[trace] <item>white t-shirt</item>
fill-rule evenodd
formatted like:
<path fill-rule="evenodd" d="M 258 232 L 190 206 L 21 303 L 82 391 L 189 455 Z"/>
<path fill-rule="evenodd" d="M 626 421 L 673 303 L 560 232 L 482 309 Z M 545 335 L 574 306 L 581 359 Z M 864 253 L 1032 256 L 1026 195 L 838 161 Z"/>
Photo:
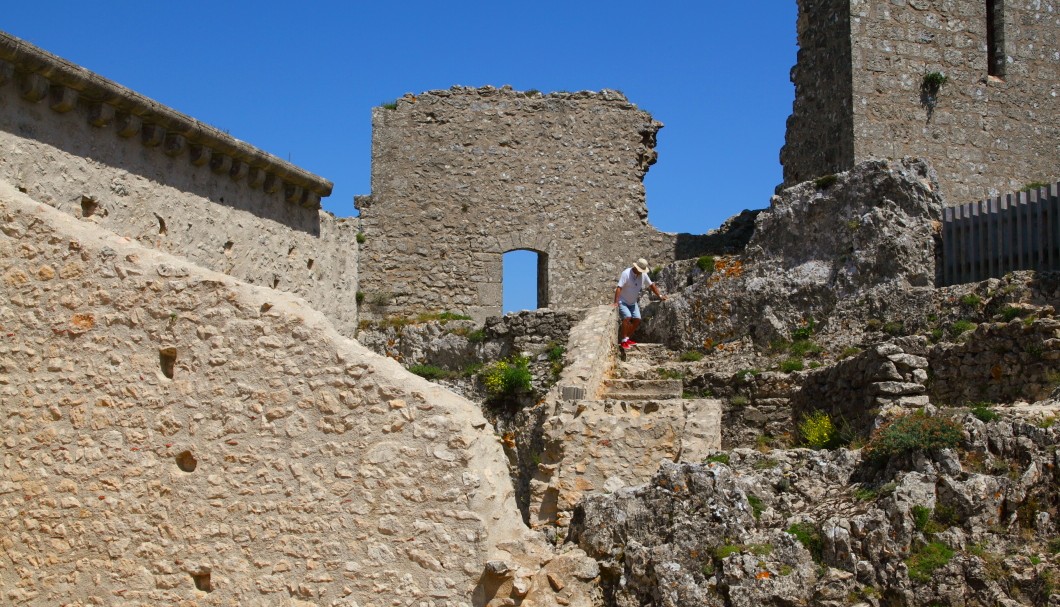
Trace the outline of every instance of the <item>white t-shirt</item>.
<path fill-rule="evenodd" d="M 628 268 L 621 273 L 617 286 L 621 289 L 620 294 L 620 302 L 630 305 L 637 303 L 640 293 L 643 289 L 651 286 L 652 282 L 646 273 L 634 274 L 632 268 Z"/>

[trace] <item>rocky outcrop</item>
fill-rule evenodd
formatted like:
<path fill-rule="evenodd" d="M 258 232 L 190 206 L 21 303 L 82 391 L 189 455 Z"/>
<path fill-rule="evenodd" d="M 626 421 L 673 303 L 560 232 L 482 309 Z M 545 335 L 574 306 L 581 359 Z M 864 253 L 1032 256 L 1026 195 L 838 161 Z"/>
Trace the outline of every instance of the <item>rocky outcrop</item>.
<path fill-rule="evenodd" d="M 719 259 L 691 285 L 659 306 L 646 329 L 647 335 L 679 348 L 702 347 L 749 337 L 759 346 L 789 336 L 794 329 L 813 319 L 820 332 L 863 332 L 865 314 L 900 314 L 902 306 L 914 305 L 921 294 L 930 292 L 935 276 L 935 238 L 942 206 L 932 168 L 921 160 L 866 162 L 832 180 L 802 183 L 774 196 L 770 208 L 757 215 L 754 235 L 741 256 Z"/>
<path fill-rule="evenodd" d="M 1054 517 L 1058 479 L 1055 448 L 1060 432 L 1014 419 L 985 423 L 967 414 L 961 420 L 965 433 L 959 449 L 900 456 L 883 466 L 862 460 L 860 451 L 775 450 L 766 454 L 741 448 L 715 458 L 717 463 L 664 463 L 648 484 L 585 499 L 575 514 L 569 539 L 600 562 L 603 591 L 610 605 L 741 605 L 994 605 L 1051 604 L 1052 581 L 1059 570 L 1053 556 L 1058 540 Z"/>

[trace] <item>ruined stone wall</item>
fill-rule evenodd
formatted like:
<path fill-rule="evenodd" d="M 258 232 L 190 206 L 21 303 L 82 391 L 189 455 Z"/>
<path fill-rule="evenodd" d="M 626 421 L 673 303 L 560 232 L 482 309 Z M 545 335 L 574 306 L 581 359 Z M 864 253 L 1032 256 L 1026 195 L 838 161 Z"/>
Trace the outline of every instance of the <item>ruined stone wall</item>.
<path fill-rule="evenodd" d="M 785 185 L 791 185 L 823 175 L 843 172 L 853 167 L 854 157 L 851 56 L 849 0 L 800 0 L 796 30 L 799 46 L 796 65 L 791 70 L 791 79 L 796 87 L 792 113 L 787 120 L 787 139 L 780 153 Z"/>
<path fill-rule="evenodd" d="M 814 60 L 803 64 L 803 53 L 793 74 L 798 98 L 782 156 L 786 185 L 837 171 L 823 153 L 812 153 L 812 143 L 824 133 L 854 140 L 852 155 L 840 165 L 874 158 L 895 159 L 913 155 L 931 160 L 938 174 L 943 199 L 951 205 L 1019 189 L 1029 182 L 1057 180 L 1060 149 L 1060 5 L 1054 0 L 1005 0 L 998 43 L 1005 53 L 1003 72 L 998 78 L 989 74 L 986 1 L 912 0 L 897 2 L 849 1 L 849 35 L 828 23 L 835 11 L 814 0 L 800 1 L 800 23 L 811 22 L 805 37 L 800 26 L 800 47 L 817 49 L 821 37 L 838 46 L 828 62 L 819 59 L 817 50 L 804 56 Z M 824 113 L 817 115 L 799 111 L 803 103 L 798 97 L 830 90 L 835 70 L 850 56 L 852 89 L 853 125 Z M 924 74 L 938 71 L 949 79 L 934 96 L 923 88 Z"/>
<path fill-rule="evenodd" d="M 610 301 L 619 272 L 640 256 L 660 264 L 673 259 L 677 236 L 659 232 L 648 224 L 642 178 L 655 159 L 655 135 L 661 125 L 616 91 L 547 94 L 516 92 L 510 88 L 455 88 L 400 98 L 393 108 L 384 106 L 373 110 L 372 194 L 357 200 L 365 240 L 360 249 L 360 276 L 364 316 L 448 310 L 469 314 L 479 320 L 501 313 L 503 252 L 524 249 L 539 252 L 539 302 L 556 309 L 582 308 Z M 518 282 L 532 277 L 507 277 Z"/>
<path fill-rule="evenodd" d="M 352 336 L 356 330 L 356 246 L 354 238 L 356 220 L 340 220 L 319 209 L 320 196 L 330 193 L 332 184 L 214 129 L 13 37 L 0 33 L 0 176 L 40 201 L 146 245 L 187 258 L 199 265 L 255 284 L 299 294 L 332 319 L 344 334 Z"/>
<path fill-rule="evenodd" d="M 532 552 L 513 499 L 505 457 L 477 407 L 341 337 L 324 317 L 290 294 L 248 285 L 114 235 L 30 200 L 0 179 L 0 427 L 4 456 L 0 469 L 1 603 L 15 605 L 393 605 L 469 605 L 487 559 L 508 558 L 504 541 Z M 546 580 L 533 585 L 569 597 L 570 577 L 551 590 Z"/>
<path fill-rule="evenodd" d="M 983 402 L 1006 403 L 1020 400 L 1033 402 L 1047 398 L 1060 384 L 1060 321 L 1054 318 L 1014 319 L 1007 323 L 982 323 L 959 344 L 947 344 L 932 348 L 929 355 L 932 377 L 929 386 L 932 401 L 939 404 L 964 405 Z"/>

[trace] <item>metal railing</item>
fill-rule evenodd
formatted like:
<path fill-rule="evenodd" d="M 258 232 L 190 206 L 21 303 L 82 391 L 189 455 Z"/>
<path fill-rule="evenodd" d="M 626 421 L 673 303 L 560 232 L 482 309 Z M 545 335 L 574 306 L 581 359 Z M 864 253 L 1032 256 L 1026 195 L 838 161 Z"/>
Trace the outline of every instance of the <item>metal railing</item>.
<path fill-rule="evenodd" d="M 978 281 L 993 277 L 1000 277 L 1013 270 L 1060 270 L 1060 182 L 1037 189 L 1008 194 L 994 198 L 943 209 L 941 286 Z"/>

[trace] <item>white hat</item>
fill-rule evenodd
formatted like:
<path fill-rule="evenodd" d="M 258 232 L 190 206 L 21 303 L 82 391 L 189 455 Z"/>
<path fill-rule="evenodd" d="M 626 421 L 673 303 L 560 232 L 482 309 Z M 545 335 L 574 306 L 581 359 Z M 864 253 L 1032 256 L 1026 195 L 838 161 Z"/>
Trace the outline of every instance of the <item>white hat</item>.
<path fill-rule="evenodd" d="M 644 258 L 640 258 L 632 265 L 636 270 L 641 273 L 648 273 L 649 269 L 648 262 Z"/>

